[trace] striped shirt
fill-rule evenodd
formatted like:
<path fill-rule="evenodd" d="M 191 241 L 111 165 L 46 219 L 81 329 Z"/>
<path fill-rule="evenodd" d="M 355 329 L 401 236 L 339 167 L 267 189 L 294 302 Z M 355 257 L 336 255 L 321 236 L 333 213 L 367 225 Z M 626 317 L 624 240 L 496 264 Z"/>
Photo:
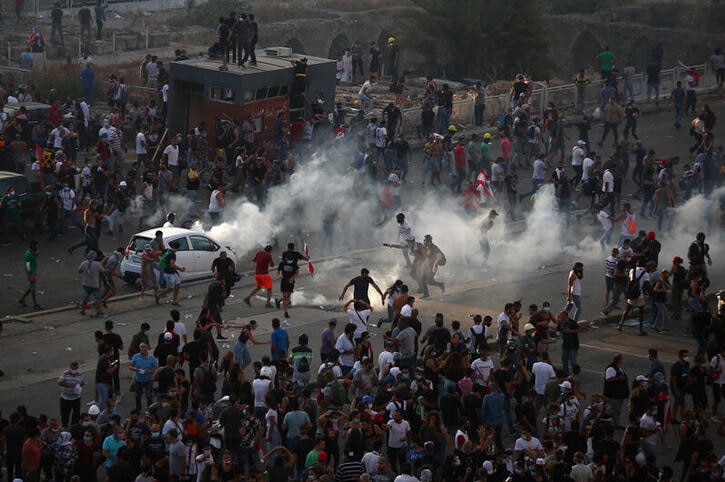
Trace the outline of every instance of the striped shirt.
<path fill-rule="evenodd" d="M 63 372 L 63 374 L 59 378 L 58 383 L 67 383 L 71 385 L 70 387 L 64 386 L 61 387 L 61 398 L 65 400 L 75 400 L 80 398 L 80 394 L 75 393 L 75 386 L 83 383 L 83 376 L 79 370 L 75 376 L 70 369 Z"/>
<path fill-rule="evenodd" d="M 605 276 L 609 278 L 613 278 L 614 276 L 614 270 L 615 270 L 618 259 L 611 255 L 605 259 Z"/>

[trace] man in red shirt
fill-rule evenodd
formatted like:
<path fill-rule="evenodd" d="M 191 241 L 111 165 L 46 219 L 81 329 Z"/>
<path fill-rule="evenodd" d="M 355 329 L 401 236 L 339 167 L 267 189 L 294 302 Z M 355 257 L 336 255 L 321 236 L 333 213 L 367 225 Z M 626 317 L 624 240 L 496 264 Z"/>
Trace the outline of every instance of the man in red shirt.
<path fill-rule="evenodd" d="M 267 245 L 264 249 L 257 252 L 252 260 L 255 264 L 255 276 L 256 286 L 244 300 L 247 305 L 251 306 L 250 299 L 263 287 L 265 288 L 267 300 L 265 306 L 267 308 L 272 308 L 272 304 L 271 302 L 273 282 L 269 272 L 269 268 L 274 266 L 274 262 L 271 253 L 272 249 L 272 245 Z"/>
<path fill-rule="evenodd" d="M 465 137 L 460 137 L 454 149 L 454 166 L 457 177 L 451 184 L 451 189 L 453 193 L 462 193 L 462 183 L 466 176 L 467 163 L 464 145 Z"/>

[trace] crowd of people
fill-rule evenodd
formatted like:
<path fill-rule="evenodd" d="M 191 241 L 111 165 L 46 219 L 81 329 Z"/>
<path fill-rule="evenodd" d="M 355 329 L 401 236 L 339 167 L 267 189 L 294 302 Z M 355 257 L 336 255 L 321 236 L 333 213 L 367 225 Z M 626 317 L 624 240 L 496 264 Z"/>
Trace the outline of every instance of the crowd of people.
<path fill-rule="evenodd" d="M 628 299 L 622 322 L 631 308 L 639 307 L 641 331 L 645 308 L 653 300 L 653 328 L 671 311 L 678 318 L 682 303 L 658 295 L 669 292 L 669 271 L 689 298 L 689 332 L 699 340 L 693 364 L 688 349 L 680 349 L 676 363 L 666 368 L 655 349 L 649 349 L 649 372 L 629 378 L 623 355 L 617 352 L 603 372 L 603 392 L 584 394 L 582 369 L 577 363 L 580 327 L 582 263 L 575 264 L 568 278 L 570 304 L 557 313 L 548 301 L 530 304 L 526 316 L 521 299 L 508 303 L 497 317 L 474 315 L 469 329 L 437 312 L 433 324 L 425 327 L 410 288 L 401 279 L 382 291 L 366 269 L 345 284 L 340 294 L 347 315 L 341 334 L 333 318 L 319 337 L 319 347 L 310 345 L 311 334 L 302 333 L 294 346 L 279 318 L 273 319 L 269 339 L 256 335 L 257 321 L 226 327 L 240 330 L 232 348 L 218 347 L 224 300 L 228 294 L 225 276 L 214 277 L 190 337 L 178 311 L 172 308 L 164 332 L 154 334 L 144 322 L 129 343 L 116 334 L 111 320 L 95 336 L 99 356 L 95 373 L 83 374 L 75 360 L 58 378 L 60 416 L 30 415 L 23 405 L 0 422 L 0 438 L 9 480 L 95 480 L 101 464 L 108 481 L 228 480 L 413 481 L 674 481 L 689 481 L 722 480 L 723 470 L 711 437 L 725 435 L 720 409 L 725 382 L 725 307 L 711 314 L 706 301 L 707 268 L 712 262 L 703 233 L 687 248 L 688 269 L 675 257 L 673 270 L 663 270 L 655 277 L 660 245 L 651 234 L 629 240 L 607 258 L 607 305 L 613 310 L 622 293 Z M 284 303 L 289 299 L 303 256 L 290 246 L 278 266 Z M 255 256 L 260 266 L 257 284 L 271 292 L 268 270 L 273 264 L 270 245 Z M 389 313 L 374 324 L 369 289 L 375 289 Z M 386 328 L 383 351 L 375 354 L 371 339 L 373 327 Z M 676 468 L 658 462 L 658 456 L 677 442 Z M 269 354 L 253 361 L 248 344 L 269 345 Z M 130 375 L 135 402 L 123 397 L 122 373 Z M 561 344 L 561 364 L 556 363 L 549 352 L 553 344 Z M 94 397 L 84 409 L 82 399 Z"/>

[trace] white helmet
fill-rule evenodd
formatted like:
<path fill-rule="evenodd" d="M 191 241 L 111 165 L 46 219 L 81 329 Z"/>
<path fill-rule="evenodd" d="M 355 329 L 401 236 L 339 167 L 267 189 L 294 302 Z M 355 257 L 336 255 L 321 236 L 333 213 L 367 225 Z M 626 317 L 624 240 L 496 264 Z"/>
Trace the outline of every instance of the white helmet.
<path fill-rule="evenodd" d="M 127 187 L 127 182 L 125 181 L 121 181 L 119 184 L 119 188 L 123 188 Z"/>
<path fill-rule="evenodd" d="M 88 411 L 88 414 L 92 416 L 96 416 L 99 415 L 100 411 L 99 407 L 95 404 L 91 405 Z"/>

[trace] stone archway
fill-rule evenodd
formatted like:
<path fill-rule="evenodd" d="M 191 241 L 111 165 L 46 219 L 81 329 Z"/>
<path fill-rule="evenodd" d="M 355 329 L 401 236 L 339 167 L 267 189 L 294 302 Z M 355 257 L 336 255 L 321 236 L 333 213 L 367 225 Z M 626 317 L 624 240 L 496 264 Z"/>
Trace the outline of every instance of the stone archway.
<path fill-rule="evenodd" d="M 331 43 L 328 53 L 328 58 L 335 59 L 339 55 L 343 55 L 344 51 L 349 48 L 352 44 L 349 40 L 346 35 L 342 34 L 338 34 Z"/>
<path fill-rule="evenodd" d="M 578 71 L 579 69 L 593 66 L 598 70 L 598 65 L 593 61 L 602 48 L 601 44 L 596 39 L 589 31 L 585 30 L 579 34 L 573 44 L 572 55 L 573 68 Z"/>
<path fill-rule="evenodd" d="M 304 46 L 300 40 L 296 38 L 291 38 L 286 41 L 284 46 L 292 48 L 293 53 L 296 54 L 305 55 L 305 50 Z"/>
<path fill-rule="evenodd" d="M 654 46 L 649 38 L 641 35 L 632 42 L 631 51 L 622 54 L 619 70 L 621 71 L 627 61 L 631 60 L 632 64 L 631 65 L 638 67 L 638 71 L 640 66 L 644 67 L 652 62 L 652 51 Z"/>

